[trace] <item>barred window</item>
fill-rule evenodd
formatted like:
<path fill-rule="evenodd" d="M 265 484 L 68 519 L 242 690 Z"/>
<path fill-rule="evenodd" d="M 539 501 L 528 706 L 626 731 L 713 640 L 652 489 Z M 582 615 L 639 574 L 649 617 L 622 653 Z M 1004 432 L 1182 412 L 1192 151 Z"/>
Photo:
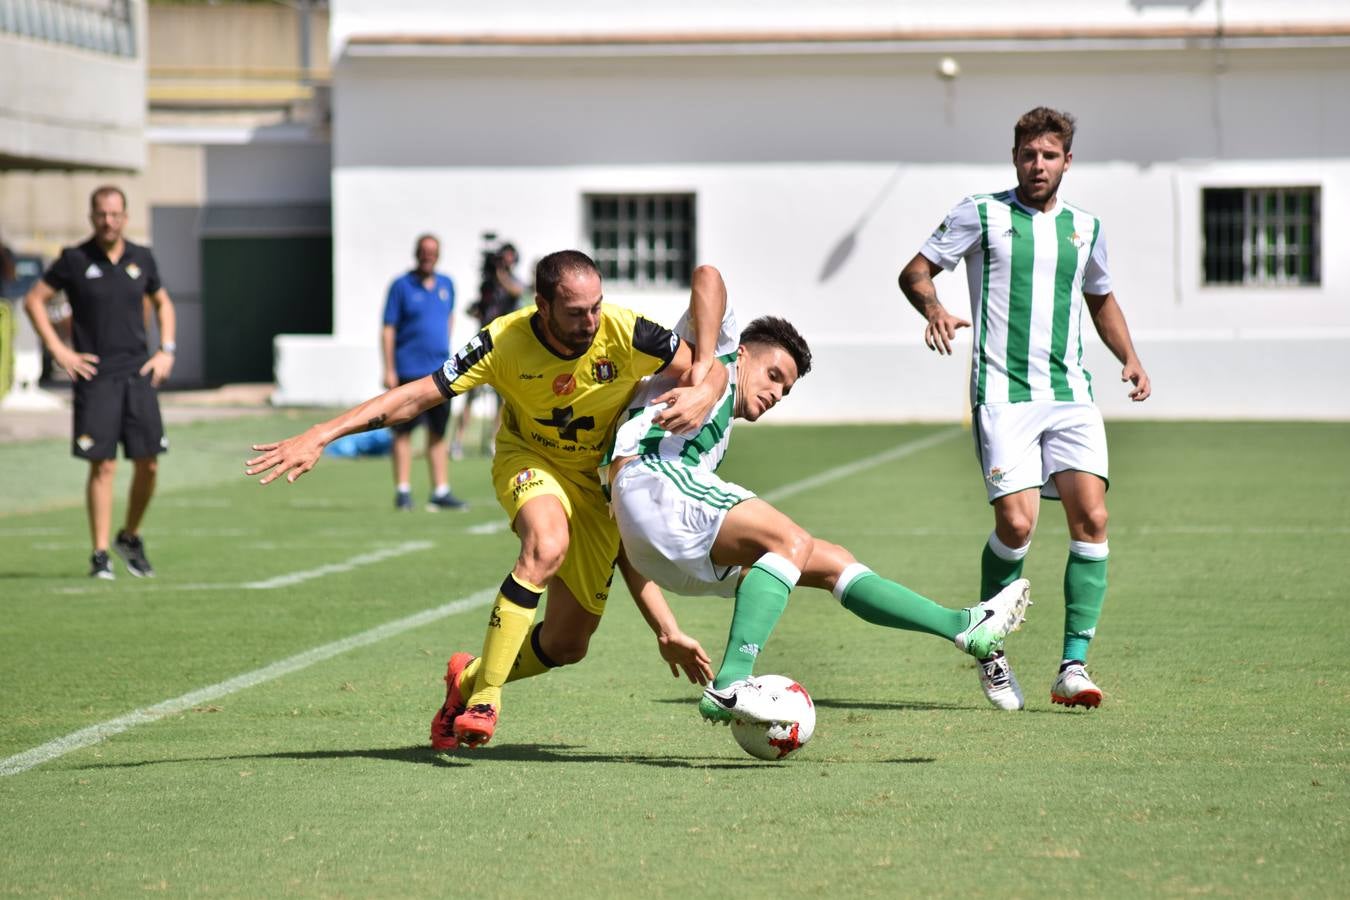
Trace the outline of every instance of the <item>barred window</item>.
<path fill-rule="evenodd" d="M 1204 283 L 1210 285 L 1277 286 L 1292 285 L 1317 285 L 1321 283 L 1321 252 L 1320 187 L 1207 188 L 1203 190 L 1204 247 L 1203 251 Z"/>
<path fill-rule="evenodd" d="M 627 287 L 644 288 L 684 288 L 689 287 L 695 254 L 695 200 L 693 194 L 589 194 L 585 196 L 586 224 L 594 257 L 604 279 Z"/>

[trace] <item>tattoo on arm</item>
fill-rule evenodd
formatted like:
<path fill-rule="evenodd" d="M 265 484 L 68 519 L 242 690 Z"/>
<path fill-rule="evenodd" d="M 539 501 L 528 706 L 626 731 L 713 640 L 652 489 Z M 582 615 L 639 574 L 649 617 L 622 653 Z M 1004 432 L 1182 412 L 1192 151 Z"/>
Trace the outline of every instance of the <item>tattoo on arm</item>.
<path fill-rule="evenodd" d="M 366 430 L 374 430 L 383 427 L 388 415 L 380 414 L 368 420 L 366 424 Z"/>
<path fill-rule="evenodd" d="M 931 309 L 939 304 L 932 278 L 923 273 L 917 273 L 907 270 L 900 275 L 900 286 L 903 293 L 915 309 L 926 317 Z"/>

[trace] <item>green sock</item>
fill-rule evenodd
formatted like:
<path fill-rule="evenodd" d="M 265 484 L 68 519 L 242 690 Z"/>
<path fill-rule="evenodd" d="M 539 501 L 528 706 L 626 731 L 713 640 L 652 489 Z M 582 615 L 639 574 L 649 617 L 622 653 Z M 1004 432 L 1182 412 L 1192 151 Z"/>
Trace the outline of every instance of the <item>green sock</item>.
<path fill-rule="evenodd" d="M 713 683 L 715 688 L 723 688 L 732 682 L 750 677 L 756 659 L 784 610 L 791 590 L 800 576 L 799 571 L 787 560 L 776 554 L 765 554 L 746 574 L 737 589 L 734 610 L 723 659 Z"/>
<path fill-rule="evenodd" d="M 986 542 L 981 559 L 981 577 L 980 598 L 981 602 L 990 599 L 1014 581 L 1021 577 L 1024 565 L 1025 556 L 1013 561 L 1006 560 L 997 555 L 990 545 Z"/>
<path fill-rule="evenodd" d="M 1104 603 L 1107 587 L 1107 543 L 1091 544 L 1072 541 L 1064 576 L 1065 622 L 1062 659 L 1086 661 L 1089 644 L 1094 635 Z"/>
<path fill-rule="evenodd" d="M 970 615 L 964 610 L 947 609 L 901 585 L 869 571 L 853 579 L 845 588 L 841 602 L 844 607 L 863 620 L 880 626 L 921 632 L 952 639 L 969 625 Z"/>

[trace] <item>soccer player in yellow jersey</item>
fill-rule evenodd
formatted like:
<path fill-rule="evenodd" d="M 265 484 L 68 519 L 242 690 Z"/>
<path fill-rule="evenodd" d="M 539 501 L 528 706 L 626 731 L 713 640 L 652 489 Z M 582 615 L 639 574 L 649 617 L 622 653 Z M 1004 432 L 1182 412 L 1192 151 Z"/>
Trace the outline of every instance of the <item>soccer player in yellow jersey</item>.
<path fill-rule="evenodd" d="M 681 385 L 652 401 L 663 407 L 659 423 L 679 433 L 702 422 L 727 385 L 726 368 L 714 358 L 718 317 L 712 304 L 725 302 L 725 290 L 717 270 L 700 266 L 692 278 L 691 320 L 708 324 L 709 335 L 698 334 L 696 349 L 669 330 L 625 308 L 603 304 L 601 276 L 594 262 L 582 252 L 567 250 L 547 255 L 536 267 L 536 305 L 496 319 L 433 374 L 387 392 L 285 441 L 252 445 L 261 454 L 247 461 L 246 475 L 264 474 L 263 485 L 284 475 L 291 482 L 315 465 L 326 445 L 338 437 L 407 420 L 480 384 L 490 384 L 503 399 L 504 413 L 492 470 L 493 485 L 519 539 L 522 548 L 493 605 L 480 657 L 456 652 L 448 663 L 446 701 L 432 723 L 432 747 L 480 746 L 494 735 L 504 683 L 582 659 L 603 613 L 619 545 L 617 527 L 609 516 L 596 469 L 638 380 L 660 371 L 669 374 Z M 547 588 L 548 603 L 546 619 L 534 626 L 536 607 Z"/>

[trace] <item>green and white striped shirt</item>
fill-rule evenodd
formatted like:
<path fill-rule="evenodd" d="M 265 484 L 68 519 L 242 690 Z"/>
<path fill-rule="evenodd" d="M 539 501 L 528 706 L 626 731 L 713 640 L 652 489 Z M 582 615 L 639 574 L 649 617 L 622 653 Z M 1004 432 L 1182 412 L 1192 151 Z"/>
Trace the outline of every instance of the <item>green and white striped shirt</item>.
<path fill-rule="evenodd" d="M 925 258 L 949 271 L 964 258 L 969 288 L 974 341 L 971 377 L 971 405 L 1033 401 L 1092 402 L 1091 375 L 1082 367 L 1084 312 L 1083 294 L 1104 295 L 1112 290 L 1100 219 L 1064 201 L 1044 213 L 1021 205 L 1012 189 L 997 194 L 966 197 L 947 217 L 919 251 Z"/>
<path fill-rule="evenodd" d="M 726 452 L 733 423 L 733 412 L 736 393 L 736 359 L 740 330 L 733 311 L 728 306 L 721 324 L 715 353 L 728 369 L 728 384 L 722 395 L 696 430 L 682 434 L 672 434 L 654 423 L 652 418 L 662 407 L 650 405 L 652 399 L 674 386 L 674 380 L 664 375 L 653 376 L 640 383 L 618 428 L 613 445 L 602 466 L 602 483 L 606 483 L 603 470 L 611 459 L 627 456 L 640 456 L 715 471 Z M 673 330 L 688 342 L 694 339 L 687 311 Z"/>

